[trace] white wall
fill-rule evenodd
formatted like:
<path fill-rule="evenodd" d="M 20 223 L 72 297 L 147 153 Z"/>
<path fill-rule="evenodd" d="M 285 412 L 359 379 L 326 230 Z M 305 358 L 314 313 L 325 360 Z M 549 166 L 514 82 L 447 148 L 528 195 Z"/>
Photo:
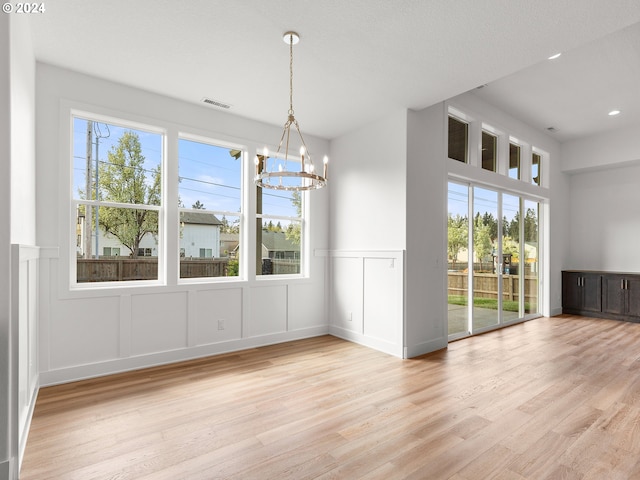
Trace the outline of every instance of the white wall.
<path fill-rule="evenodd" d="M 406 356 L 411 357 L 447 347 L 446 274 L 446 248 L 447 234 L 446 223 L 447 167 L 445 123 L 447 113 L 445 103 L 440 103 L 418 112 L 409 112 L 407 172 L 406 176 L 407 220 L 405 305 L 406 311 L 406 327 L 405 338 Z"/>
<path fill-rule="evenodd" d="M 13 374 L 11 362 L 11 354 L 12 348 L 10 323 L 11 313 L 11 249 L 11 231 L 6 227 L 11 225 L 11 135 L 10 60 L 11 55 L 10 42 L 10 15 L 1 15 L 0 20 L 0 383 L 3 387 L 0 391 L 0 480 L 12 479 L 18 476 L 12 469 L 17 462 L 17 440 L 13 432 L 15 418 L 12 414 L 10 401 L 16 389 L 16 379 Z"/>
<path fill-rule="evenodd" d="M 406 170 L 406 110 L 399 110 L 377 121 L 331 141 L 330 186 L 330 248 L 336 250 L 396 250 L 405 248 L 406 220 L 406 194 L 405 190 Z"/>
<path fill-rule="evenodd" d="M 24 352 L 36 351 L 37 337 L 34 331 L 28 332 L 29 324 L 36 324 L 37 308 L 31 309 L 26 325 L 20 315 L 25 304 L 19 288 L 21 272 L 18 255 L 11 256 L 10 243 L 20 243 L 33 246 L 36 238 L 35 219 L 36 188 L 35 183 L 35 63 L 32 47 L 28 19 L 20 16 L 3 15 L 0 21 L 0 73 L 0 177 L 0 273 L 0 380 L 0 384 L 6 386 L 0 395 L 0 479 L 18 478 L 18 470 L 32 412 L 30 408 L 39 385 L 36 369 L 30 367 L 31 357 Z M 37 277 L 33 276 L 31 284 L 34 288 L 30 300 L 32 306 L 37 303 Z"/>
<path fill-rule="evenodd" d="M 570 199 L 568 203 L 569 215 L 569 249 L 567 267 L 573 269 L 587 269 L 636 272 L 640 271 L 640 256 L 637 245 L 640 234 L 640 144 L 639 125 L 567 142 L 562 145 L 562 170 L 569 173 Z"/>
<path fill-rule="evenodd" d="M 248 275 L 244 281 L 177 283 L 178 260 L 168 266 L 167 285 L 133 288 L 124 286 L 90 290 L 69 290 L 69 256 L 72 243 L 69 176 L 68 123 L 67 111 L 70 105 L 101 113 L 163 127 L 172 132 L 185 131 L 192 134 L 245 145 L 252 152 L 266 144 L 270 148 L 280 137 L 282 128 L 256 122 L 206 107 L 184 102 L 43 64 L 37 64 L 37 128 L 38 242 L 42 245 L 41 272 L 40 366 L 42 383 L 49 384 L 294 339 L 326 333 L 325 257 L 312 254 L 328 247 L 327 190 L 311 191 L 309 249 L 311 253 L 308 279 L 254 278 L 254 255 L 246 254 Z M 307 143 L 319 156 L 328 151 L 328 142 L 308 136 Z M 247 222 L 246 239 L 255 237 L 255 222 Z M 177 206 L 167 205 L 168 215 L 178 221 Z M 247 213 L 255 199 L 255 189 L 249 187 Z M 177 241 L 166 248 L 180 248 Z M 168 144 L 169 154 L 176 147 Z"/>
<path fill-rule="evenodd" d="M 640 136 L 638 132 L 639 124 L 622 129 L 618 129 L 601 134 L 562 143 L 562 170 L 566 173 L 574 173 L 595 168 L 623 166 L 629 162 L 640 162 Z"/>
<path fill-rule="evenodd" d="M 640 164 L 625 167 L 611 168 L 572 175 L 570 179 L 570 205 L 569 242 L 571 246 L 568 267 L 574 269 L 586 269 L 612 271 L 640 272 L 640 250 L 638 246 L 640 237 Z"/>
<path fill-rule="evenodd" d="M 36 233 L 35 205 L 36 201 L 35 173 L 35 61 L 32 45 L 30 28 L 26 17 L 12 15 L 11 38 L 12 50 L 10 70 L 11 74 L 11 111 L 12 161 L 11 184 L 18 187 L 11 190 L 12 201 L 11 236 L 12 243 L 30 245 L 35 245 Z"/>

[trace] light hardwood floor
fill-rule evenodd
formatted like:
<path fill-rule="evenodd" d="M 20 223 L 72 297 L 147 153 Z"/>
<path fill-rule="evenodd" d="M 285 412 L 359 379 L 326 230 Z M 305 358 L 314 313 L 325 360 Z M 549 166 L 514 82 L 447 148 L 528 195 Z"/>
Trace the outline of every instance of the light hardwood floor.
<path fill-rule="evenodd" d="M 640 324 L 563 316 L 540 319 L 449 344 L 449 350 L 405 361 L 328 336 L 293 342 L 156 368 L 42 389 L 39 395 L 22 469 L 21 480 L 119 479 L 401 479 L 640 479 Z"/>

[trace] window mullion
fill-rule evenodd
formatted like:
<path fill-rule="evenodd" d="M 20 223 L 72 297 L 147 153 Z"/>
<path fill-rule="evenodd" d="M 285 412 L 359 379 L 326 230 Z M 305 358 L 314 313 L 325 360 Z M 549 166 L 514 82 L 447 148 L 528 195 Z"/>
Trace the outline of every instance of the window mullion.
<path fill-rule="evenodd" d="M 162 230 L 164 234 L 164 268 L 165 280 L 168 285 L 173 285 L 177 284 L 179 273 L 180 254 L 179 241 L 179 215 L 178 208 L 179 204 L 178 183 L 178 160 L 179 156 L 178 147 L 178 136 L 179 132 L 174 128 L 169 128 L 166 135 L 164 147 L 164 154 L 165 160 L 164 164 L 165 174 L 163 177 L 165 179 L 164 188 L 165 196 L 163 200 L 164 210 Z"/>

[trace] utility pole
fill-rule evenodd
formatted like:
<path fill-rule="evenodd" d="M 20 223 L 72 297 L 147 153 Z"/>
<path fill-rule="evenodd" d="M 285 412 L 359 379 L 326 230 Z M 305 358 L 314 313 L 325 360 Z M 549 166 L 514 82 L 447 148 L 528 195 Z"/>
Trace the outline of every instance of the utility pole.
<path fill-rule="evenodd" d="M 98 201 L 100 200 L 99 195 L 99 143 L 100 137 L 96 131 L 96 157 L 95 164 L 96 162 L 95 171 L 95 200 Z M 99 220 L 99 208 L 100 207 L 96 206 L 95 213 L 95 222 L 96 226 L 95 245 L 96 258 L 99 258 L 100 253 L 99 248 L 99 235 L 100 231 Z"/>
<path fill-rule="evenodd" d="M 87 122 L 86 158 L 86 183 L 85 190 L 86 200 L 91 200 L 92 192 L 92 143 L 93 122 L 89 120 Z M 86 203 L 85 208 L 85 223 L 84 254 L 84 258 L 88 259 L 91 258 L 92 244 L 92 206 Z"/>

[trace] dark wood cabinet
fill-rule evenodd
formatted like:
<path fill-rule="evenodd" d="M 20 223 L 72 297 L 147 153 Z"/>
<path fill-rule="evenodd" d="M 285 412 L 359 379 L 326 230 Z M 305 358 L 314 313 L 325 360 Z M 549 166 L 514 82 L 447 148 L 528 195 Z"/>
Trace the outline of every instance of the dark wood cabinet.
<path fill-rule="evenodd" d="M 617 274 L 610 274 L 603 277 L 603 312 L 616 315 L 635 316 L 640 316 L 640 276 Z"/>
<path fill-rule="evenodd" d="M 609 272 L 581 271 L 562 271 L 562 301 L 564 313 L 640 322 L 640 274 Z"/>
<path fill-rule="evenodd" d="M 576 313 L 584 311 L 597 312 L 601 312 L 602 309 L 601 304 L 602 300 L 601 289 L 602 276 L 598 273 L 566 271 L 563 274 L 563 310 L 573 310 L 573 312 L 568 311 L 565 313 Z"/>

